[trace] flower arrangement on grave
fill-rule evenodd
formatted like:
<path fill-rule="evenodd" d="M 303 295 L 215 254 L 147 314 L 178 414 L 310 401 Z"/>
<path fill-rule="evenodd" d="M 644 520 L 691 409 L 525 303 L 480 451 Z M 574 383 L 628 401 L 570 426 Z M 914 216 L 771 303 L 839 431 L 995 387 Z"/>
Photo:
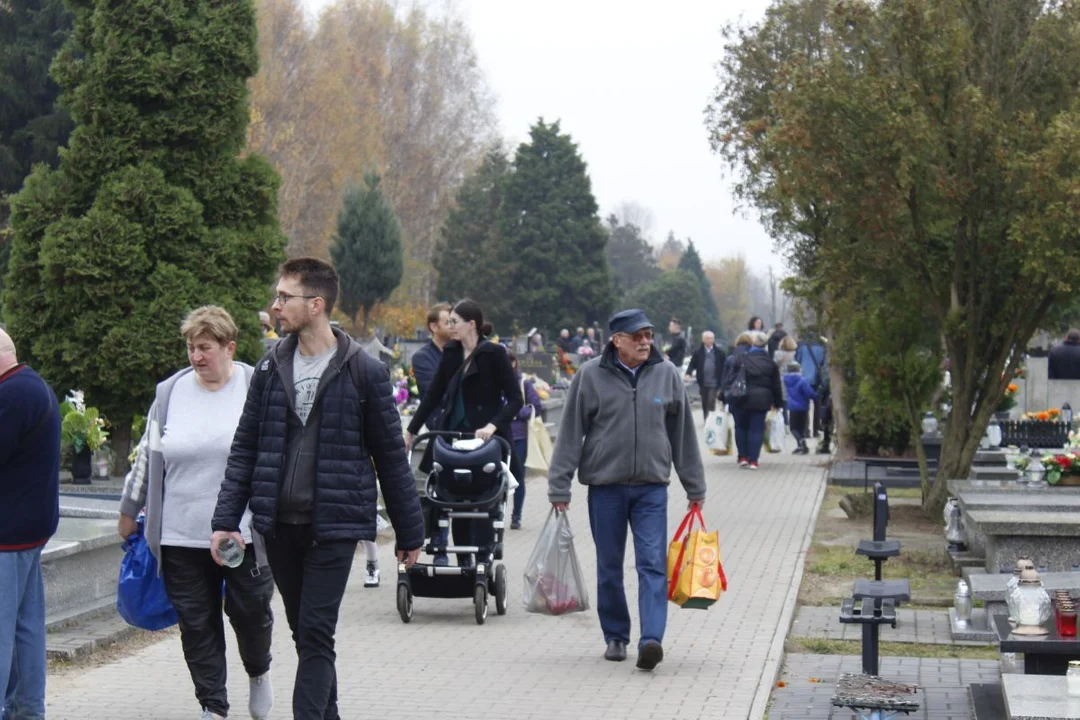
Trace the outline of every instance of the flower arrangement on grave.
<path fill-rule="evenodd" d="M 70 449 L 77 455 L 85 450 L 96 452 L 104 445 L 108 437 L 106 420 L 99 413 L 97 408 L 86 406 L 83 391 L 72 391 L 60 406 L 61 422 L 61 446 Z"/>
<path fill-rule="evenodd" d="M 558 348 L 558 361 L 560 370 L 568 376 L 574 375 L 576 371 L 576 367 L 573 364 L 570 358 L 570 355 L 560 348 Z"/>
<path fill-rule="evenodd" d="M 1041 460 L 1046 472 L 1045 478 L 1048 484 L 1057 485 L 1066 477 L 1080 477 L 1080 453 L 1067 451 L 1059 453 L 1050 453 L 1043 456 Z"/>
<path fill-rule="evenodd" d="M 1025 412 L 1022 419 L 1028 421 L 1049 422 L 1056 422 L 1060 420 L 1061 411 L 1055 407 L 1050 409 L 1041 411 L 1033 411 Z"/>
<path fill-rule="evenodd" d="M 1019 386 L 1014 383 L 1009 383 L 1001 400 L 995 409 L 995 412 L 1006 412 L 1012 409 L 1016 406 L 1016 396 L 1019 390 Z"/>

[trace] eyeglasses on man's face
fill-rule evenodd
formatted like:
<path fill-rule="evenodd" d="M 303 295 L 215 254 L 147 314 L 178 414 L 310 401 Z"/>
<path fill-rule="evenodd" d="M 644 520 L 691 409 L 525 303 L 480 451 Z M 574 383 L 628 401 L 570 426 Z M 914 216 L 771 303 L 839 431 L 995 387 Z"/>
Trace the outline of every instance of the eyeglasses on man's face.
<path fill-rule="evenodd" d="M 313 299 L 321 296 L 313 295 L 293 295 L 281 292 L 272 296 L 271 300 L 272 304 L 284 306 L 292 299 L 296 298 L 309 299 Z"/>
<path fill-rule="evenodd" d="M 634 342 L 639 343 L 652 341 L 654 337 L 654 332 L 651 330 L 641 330 L 634 333 L 619 333 L 624 337 L 632 339 Z"/>

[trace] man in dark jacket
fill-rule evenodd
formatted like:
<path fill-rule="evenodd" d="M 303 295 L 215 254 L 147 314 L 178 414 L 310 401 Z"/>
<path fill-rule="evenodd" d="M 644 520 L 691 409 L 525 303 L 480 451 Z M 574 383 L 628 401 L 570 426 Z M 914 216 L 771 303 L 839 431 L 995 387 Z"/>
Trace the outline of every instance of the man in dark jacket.
<path fill-rule="evenodd" d="M 422 402 L 434 378 L 442 357 L 444 347 L 452 338 L 449 322 L 451 307 L 448 303 L 438 303 L 430 309 L 427 318 L 427 324 L 432 336 L 429 342 L 416 351 L 412 358 L 412 369 L 417 385 L 420 401 Z M 441 408 L 437 408 L 428 419 L 428 426 L 432 428 L 438 427 L 438 423 L 441 416 Z"/>
<path fill-rule="evenodd" d="M 1065 341 L 1055 347 L 1049 352 L 1048 361 L 1048 379 L 1075 380 L 1080 378 L 1080 330 L 1071 329 L 1068 333 Z"/>
<path fill-rule="evenodd" d="M 37 373 L 17 360 L 15 347 L 10 337 L 0 328 L 0 506 L 3 519 L 0 523 L 0 692 L 7 691 L 5 700 L 0 700 L 0 716 L 18 718 L 45 718 L 46 651 L 45 632 L 45 596 L 41 567 L 41 550 L 56 530 L 59 517 L 58 489 L 59 485 L 60 420 L 58 403 L 52 390 Z"/>
<path fill-rule="evenodd" d="M 294 718 L 338 720 L 334 638 L 339 610 L 358 541 L 376 539 L 377 478 L 397 538 L 397 559 L 408 567 L 415 563 L 424 538 L 424 523 L 387 369 L 382 363 L 366 355 L 355 341 L 330 325 L 330 314 L 338 293 L 338 278 L 332 267 L 313 258 L 298 258 L 282 265 L 272 308 L 286 337 L 257 364 L 233 443 L 212 523 L 211 552 L 220 563 L 219 544 L 229 539 L 244 547 L 238 528 L 245 509 L 250 503 L 254 527 L 265 536 L 269 562 L 284 605 L 299 657 L 292 704 Z"/>
<path fill-rule="evenodd" d="M 702 344 L 692 355 L 685 378 L 688 382 L 694 375 L 696 376 L 702 401 L 703 414 L 706 421 L 711 412 L 715 411 L 717 397 L 723 375 L 723 371 L 726 359 L 723 351 L 715 345 L 715 334 L 710 331 L 705 331 L 702 335 Z"/>
<path fill-rule="evenodd" d="M 672 318 L 669 323 L 669 331 L 671 335 L 671 342 L 667 354 L 667 358 L 680 370 L 685 359 L 687 348 L 687 343 L 680 319 Z"/>

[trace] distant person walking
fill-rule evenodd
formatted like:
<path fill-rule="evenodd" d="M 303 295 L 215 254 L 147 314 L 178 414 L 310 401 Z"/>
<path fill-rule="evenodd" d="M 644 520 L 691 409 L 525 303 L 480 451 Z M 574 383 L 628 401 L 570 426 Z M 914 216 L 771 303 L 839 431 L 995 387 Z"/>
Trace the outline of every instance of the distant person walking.
<path fill-rule="evenodd" d="M 687 341 L 682 328 L 682 324 L 680 320 L 676 318 L 672 318 L 669 323 L 669 332 L 671 336 L 671 342 L 668 350 L 667 357 L 675 366 L 681 370 L 687 351 Z"/>
<path fill-rule="evenodd" d="M 715 411 L 726 359 L 724 352 L 715 343 L 715 334 L 711 331 L 705 331 L 702 335 L 702 345 L 692 354 L 685 378 L 687 382 L 696 377 L 702 402 L 702 407 L 704 419 L 708 419 L 709 414 Z"/>
<path fill-rule="evenodd" d="M 783 392 L 779 369 L 766 352 L 767 336 L 763 332 L 753 331 L 748 334 L 752 347 L 744 354 L 736 357 L 724 390 L 725 396 L 730 397 L 731 384 L 741 368 L 745 370 L 746 394 L 730 403 L 735 425 L 734 431 L 738 455 L 738 467 L 757 470 L 763 442 L 766 416 L 769 410 L 783 407 Z"/>
<path fill-rule="evenodd" d="M 770 333 L 767 347 L 768 353 L 770 357 L 774 357 L 781 343 L 781 341 L 788 337 L 788 333 L 783 329 L 783 324 L 779 322 L 775 324 L 773 331 Z M 781 366 L 782 371 L 785 366 Z"/>
<path fill-rule="evenodd" d="M 764 331 L 764 323 L 762 319 L 758 316 L 752 316 L 748 322 L 748 326 L 747 327 L 748 331 Z"/>
<path fill-rule="evenodd" d="M 243 511 L 239 531 L 247 547 L 242 562 L 235 569 L 218 565 L 212 558 L 208 533 L 239 418 L 243 410 L 254 368 L 234 360 L 238 330 L 227 310 L 216 306 L 205 306 L 190 312 L 179 329 L 187 348 L 189 365 L 159 384 L 147 415 L 146 430 L 136 449 L 136 459 L 125 480 L 121 499 L 118 532 L 125 539 L 137 531 L 136 517 L 146 507 L 145 539 L 158 564 L 168 596 L 177 613 L 185 661 L 205 720 L 228 716 L 226 638 L 222 609 L 229 618 L 249 683 L 249 711 L 252 718 L 267 718 L 274 703 L 270 677 L 273 583 L 262 541 L 250 528 L 251 511 Z"/>
<path fill-rule="evenodd" d="M 624 557 L 628 526 L 633 536 L 638 577 L 641 632 L 638 648 L 637 668 L 651 671 L 663 658 L 662 643 L 667 621 L 667 586 L 666 573 L 668 484 L 673 464 L 692 507 L 704 503 L 706 485 L 693 414 L 679 371 L 665 361 L 653 345 L 653 327 L 642 310 L 624 310 L 608 320 L 612 339 L 601 356 L 583 364 L 572 380 L 549 472 L 549 499 L 558 512 L 569 510 L 573 477 L 588 487 L 588 512 L 597 555 L 597 611 L 607 648 L 604 657 L 612 661 L 624 661 L 632 629 L 623 580 Z"/>
<path fill-rule="evenodd" d="M 787 365 L 783 379 L 784 385 L 786 389 L 791 431 L 797 442 L 797 448 L 792 453 L 802 455 L 809 453 L 806 441 L 808 432 L 810 401 L 819 401 L 819 396 L 801 373 L 801 368 L 798 363 L 793 362 Z"/>
<path fill-rule="evenodd" d="M 6 332 L 0 328 L 0 504 L 3 520 L 0 524 L 0 690 L 5 690 L 0 715 L 5 720 L 36 720 L 45 717 L 46 658 L 45 595 L 41 565 L 41 550 L 56 531 L 59 519 L 59 487 L 61 419 L 57 399 L 48 384 L 31 368 L 18 362 L 15 345 Z"/>
<path fill-rule="evenodd" d="M 448 303 L 438 303 L 430 308 L 427 317 L 427 327 L 431 335 L 431 339 L 413 354 L 412 361 L 412 369 L 417 385 L 420 401 L 422 402 L 431 386 L 443 354 L 446 344 L 452 340 L 452 330 L 449 323 L 451 307 Z M 441 417 L 441 409 L 437 408 L 428 419 L 429 427 L 436 427 Z"/>
<path fill-rule="evenodd" d="M 533 417 L 539 416 L 543 409 L 541 400 L 532 380 L 523 378 L 519 368 L 516 353 L 510 352 L 511 365 L 521 387 L 524 400 L 524 404 L 512 423 L 513 451 L 511 470 L 520 483 L 514 491 L 511 530 L 520 529 L 524 502 L 526 493 L 525 486 L 526 464 L 528 450 L 529 424 Z"/>
<path fill-rule="evenodd" d="M 1063 343 L 1059 344 L 1050 350 L 1048 358 L 1048 379 L 1073 380 L 1080 379 L 1080 329 L 1070 329 Z"/>

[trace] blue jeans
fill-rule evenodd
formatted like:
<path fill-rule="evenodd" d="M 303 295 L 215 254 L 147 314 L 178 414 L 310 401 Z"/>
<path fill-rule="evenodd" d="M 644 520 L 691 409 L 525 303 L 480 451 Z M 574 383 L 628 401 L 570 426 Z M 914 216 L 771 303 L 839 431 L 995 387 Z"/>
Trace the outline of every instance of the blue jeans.
<path fill-rule="evenodd" d="M 624 559 L 628 524 L 633 534 L 636 566 L 639 583 L 638 598 L 641 632 L 639 646 L 647 640 L 662 642 L 666 626 L 667 608 L 666 546 L 667 542 L 667 486 L 658 484 L 634 485 L 632 484 L 590 486 L 588 493 L 590 524 L 597 554 L 597 609 L 605 641 L 619 640 L 629 643 L 631 624 L 623 578 Z"/>
<path fill-rule="evenodd" d="M 750 411 L 735 407 L 731 407 L 734 421 L 734 434 L 739 457 L 745 457 L 748 461 L 758 463 L 763 443 L 764 436 L 766 411 Z"/>
<path fill-rule="evenodd" d="M 45 597 L 41 568 L 41 546 L 33 549 L 0 553 L 0 686 L 6 688 L 1 716 L 2 720 L 39 720 L 45 717 L 46 650 L 45 633 Z"/>
<path fill-rule="evenodd" d="M 512 515 L 512 521 L 520 521 L 525 497 L 525 478 L 526 470 L 525 465 L 528 447 L 528 438 L 513 441 L 513 455 L 511 461 L 511 470 L 520 483 L 514 492 Z"/>

